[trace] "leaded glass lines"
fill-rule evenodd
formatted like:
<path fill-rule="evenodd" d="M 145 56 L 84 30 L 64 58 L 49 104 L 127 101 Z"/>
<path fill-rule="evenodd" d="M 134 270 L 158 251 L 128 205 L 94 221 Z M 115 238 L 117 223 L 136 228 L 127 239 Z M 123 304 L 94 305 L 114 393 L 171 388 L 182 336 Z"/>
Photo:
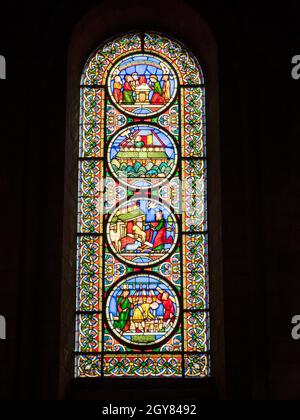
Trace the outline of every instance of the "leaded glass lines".
<path fill-rule="evenodd" d="M 96 50 L 87 61 L 81 78 L 80 97 L 78 195 L 77 284 L 75 366 L 75 376 L 81 378 L 201 378 L 210 376 L 210 327 L 209 302 L 206 131 L 205 83 L 201 68 L 196 59 L 180 42 L 159 34 L 150 32 L 145 34 L 131 33 L 113 39 Z"/>

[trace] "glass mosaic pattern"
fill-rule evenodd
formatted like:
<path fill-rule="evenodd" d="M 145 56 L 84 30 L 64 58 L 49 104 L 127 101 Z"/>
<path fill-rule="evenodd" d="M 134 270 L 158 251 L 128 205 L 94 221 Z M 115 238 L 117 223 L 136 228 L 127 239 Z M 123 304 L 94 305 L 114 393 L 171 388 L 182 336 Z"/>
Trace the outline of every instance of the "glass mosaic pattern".
<path fill-rule="evenodd" d="M 196 59 L 180 42 L 159 34 L 150 32 L 125 34 L 102 45 L 89 58 L 82 73 L 80 93 L 78 192 L 77 288 L 75 361 L 75 376 L 81 378 L 195 378 L 204 378 L 210 375 L 210 339 L 207 194 L 206 128 L 205 85 L 201 68 Z"/>

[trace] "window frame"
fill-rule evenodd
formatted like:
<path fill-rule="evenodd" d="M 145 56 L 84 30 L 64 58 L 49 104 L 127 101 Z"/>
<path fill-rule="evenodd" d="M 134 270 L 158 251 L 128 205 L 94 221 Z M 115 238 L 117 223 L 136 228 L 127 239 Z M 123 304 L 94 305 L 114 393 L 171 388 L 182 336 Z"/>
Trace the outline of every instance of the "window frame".
<path fill-rule="evenodd" d="M 219 117 L 219 77 L 218 48 L 212 31 L 207 23 L 196 9 L 180 1 L 161 0 L 158 6 L 159 12 L 156 16 L 155 29 L 161 33 L 169 33 L 174 39 L 179 39 L 193 52 L 202 66 L 209 94 L 207 98 L 207 152 L 210 168 L 208 175 L 208 200 L 210 243 L 209 253 L 210 267 L 210 298 L 212 334 L 212 377 L 208 379 L 193 379 L 192 387 L 181 385 L 180 379 L 170 380 L 151 379 L 149 386 L 145 380 L 144 384 L 154 397 L 158 386 L 166 391 L 172 386 L 172 396 L 193 397 L 203 399 L 214 399 L 217 395 L 225 399 L 226 380 L 225 357 L 223 271 L 222 216 Z M 86 60 L 99 44 L 99 40 L 105 40 L 121 32 L 128 32 L 135 28 L 145 32 L 149 30 L 149 17 L 153 11 L 149 3 L 142 6 L 137 17 L 134 4 L 127 4 L 128 20 L 124 21 L 122 16 L 123 6 L 121 2 L 113 3 L 100 4 L 88 11 L 85 16 L 81 17 L 71 36 L 68 55 L 68 75 L 66 125 L 64 219 L 61 302 L 61 321 L 60 372 L 61 392 L 67 391 L 70 398 L 90 399 L 95 398 L 111 399 L 110 380 L 84 379 L 73 379 L 74 366 L 72 349 L 74 341 L 75 286 L 73 281 L 76 277 L 74 259 L 76 244 L 76 231 L 77 221 L 74 211 L 77 201 L 78 116 L 79 108 L 78 87 L 80 83 L 81 73 Z M 126 392 L 129 382 L 125 379 L 124 390 L 122 386 L 122 380 L 116 379 L 112 382 L 118 396 L 121 389 Z M 144 399 L 139 386 L 131 378 L 130 385 L 137 399 Z M 178 25 L 178 5 L 183 25 Z"/>

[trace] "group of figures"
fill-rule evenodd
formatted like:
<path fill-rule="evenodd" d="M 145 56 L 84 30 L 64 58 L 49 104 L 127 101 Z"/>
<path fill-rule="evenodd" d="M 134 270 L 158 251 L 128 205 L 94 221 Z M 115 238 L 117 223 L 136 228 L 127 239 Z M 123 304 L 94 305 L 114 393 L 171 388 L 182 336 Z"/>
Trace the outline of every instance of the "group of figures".
<path fill-rule="evenodd" d="M 141 103 L 156 105 L 161 105 L 169 103 L 171 97 L 170 76 L 166 74 L 162 78 L 162 86 L 156 75 L 151 75 L 149 81 L 145 75 L 139 76 L 137 72 L 130 75 L 126 75 L 124 84 L 120 76 L 115 76 L 114 82 L 113 95 L 117 103 L 127 105 L 133 105 L 136 103 L 143 104 Z"/>
<path fill-rule="evenodd" d="M 150 115 L 160 112 L 172 102 L 176 96 L 178 84 L 176 76 L 169 64 L 156 57 L 145 54 L 140 54 L 126 58 L 115 66 L 112 70 L 109 81 L 109 91 L 113 102 L 123 110 L 130 114 L 135 115 L 139 114 Z"/>
<path fill-rule="evenodd" d="M 125 341 L 138 345 L 150 345 L 162 339 L 172 331 L 177 323 L 179 306 L 176 294 L 169 285 L 165 284 L 165 282 L 153 276 L 145 276 L 142 275 L 130 278 L 117 287 L 112 293 L 108 303 L 109 319 L 114 331 Z"/>
<path fill-rule="evenodd" d="M 136 201 L 134 200 L 119 208 L 112 216 L 108 225 L 108 235 L 110 244 L 114 250 L 121 258 L 127 262 L 137 266 L 150 265 L 162 259 L 174 249 L 178 233 L 178 228 L 175 217 L 167 208 L 158 202 L 145 199 Z"/>

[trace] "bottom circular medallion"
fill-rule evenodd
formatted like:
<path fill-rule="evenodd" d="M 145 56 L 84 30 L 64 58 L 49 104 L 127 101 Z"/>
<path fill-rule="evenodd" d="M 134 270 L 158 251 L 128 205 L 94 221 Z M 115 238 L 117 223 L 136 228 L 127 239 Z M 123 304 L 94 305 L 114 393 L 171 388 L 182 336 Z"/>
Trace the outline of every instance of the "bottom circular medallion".
<path fill-rule="evenodd" d="M 116 285 L 112 287 L 107 296 L 106 313 L 108 327 L 115 336 L 124 343 L 130 346 L 137 347 L 152 347 L 168 340 L 168 339 L 178 327 L 180 310 L 178 296 L 176 290 L 169 283 L 157 276 L 148 274 L 139 274 L 122 280 Z"/>

